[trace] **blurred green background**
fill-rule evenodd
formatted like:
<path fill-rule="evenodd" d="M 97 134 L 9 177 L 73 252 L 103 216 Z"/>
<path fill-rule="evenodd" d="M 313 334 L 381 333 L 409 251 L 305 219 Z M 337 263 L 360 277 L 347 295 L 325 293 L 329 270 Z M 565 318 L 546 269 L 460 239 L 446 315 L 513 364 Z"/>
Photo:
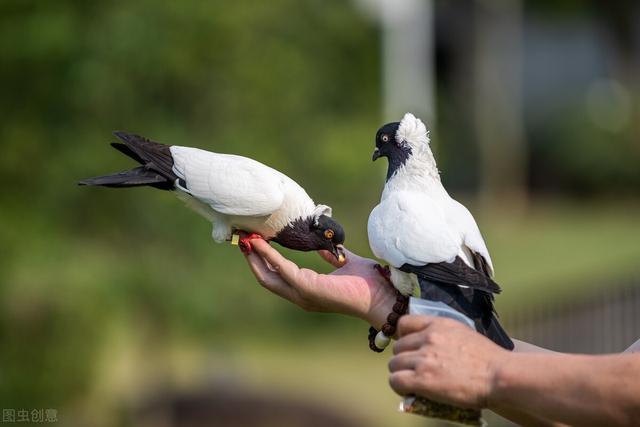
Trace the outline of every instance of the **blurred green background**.
<path fill-rule="evenodd" d="M 134 2 L 4 0 L 0 2 L 0 77 L 3 83 L 0 130 L 0 246 L 0 403 L 3 408 L 56 408 L 61 426 L 160 425 L 170 411 L 172 396 L 224 396 L 232 390 L 316 406 L 358 425 L 425 425 L 421 419 L 396 413 L 398 399 L 386 385 L 386 356 L 370 353 L 366 341 L 367 324 L 335 315 L 306 313 L 258 287 L 237 248 L 212 243 L 209 225 L 170 194 L 149 189 L 122 191 L 76 187 L 78 179 L 128 168 L 132 163 L 108 146 L 113 130 L 128 130 L 162 142 L 249 156 L 280 170 L 301 183 L 316 201 L 329 204 L 347 232 L 347 247 L 369 257 L 365 222 L 383 187 L 384 165 L 369 160 L 376 129 L 416 105 L 393 99 L 393 26 L 384 15 L 395 13 L 365 0 L 350 2 L 321 0 Z M 638 5 L 623 1 L 605 11 L 595 2 L 513 2 L 518 6 L 503 12 L 497 2 L 407 2 L 407 8 L 423 7 L 414 28 L 427 29 L 432 43 L 422 46 L 429 76 L 422 114 L 431 130 L 445 186 L 472 209 L 484 234 L 505 292 L 498 299 L 498 309 L 507 321 L 512 314 L 618 284 L 638 274 L 640 186 L 640 108 Z M 329 271 L 316 254 L 285 253 L 302 266 Z M 520 43 L 506 47 L 485 33 L 515 34 Z M 197 425 L 236 425 L 231 417 L 223 422 L 215 416 Z M 497 88 L 487 67 L 502 70 Z"/>

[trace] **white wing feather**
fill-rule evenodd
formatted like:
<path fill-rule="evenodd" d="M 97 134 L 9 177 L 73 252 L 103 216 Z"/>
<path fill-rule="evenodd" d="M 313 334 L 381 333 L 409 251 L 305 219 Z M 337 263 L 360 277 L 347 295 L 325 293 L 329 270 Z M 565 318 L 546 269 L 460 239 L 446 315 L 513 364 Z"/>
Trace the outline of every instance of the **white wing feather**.
<path fill-rule="evenodd" d="M 475 220 L 472 215 L 465 206 L 453 199 L 450 199 L 451 203 L 449 205 L 446 213 L 447 221 L 452 228 L 461 232 L 464 245 L 470 250 L 482 256 L 489 265 L 491 277 L 494 273 L 492 261 L 483 238 Z M 469 265 L 473 267 L 472 261 Z"/>
<path fill-rule="evenodd" d="M 240 216 L 264 216 L 269 215 L 278 210 L 283 203 L 285 195 L 283 189 L 288 178 L 281 173 L 257 161 L 241 156 L 214 153 L 196 148 L 176 146 L 172 146 L 171 151 L 174 162 L 173 170 L 178 177 L 186 181 L 189 193 L 222 214 Z"/>
<path fill-rule="evenodd" d="M 377 257 L 383 259 L 393 266 L 398 268 L 404 264 L 421 265 L 440 262 L 452 262 L 458 254 L 462 243 L 462 237 L 450 232 L 450 227 L 443 212 L 434 199 L 425 194 L 407 191 L 398 191 L 392 193 L 373 209 L 370 215 L 368 225 L 368 233 L 371 249 Z"/>

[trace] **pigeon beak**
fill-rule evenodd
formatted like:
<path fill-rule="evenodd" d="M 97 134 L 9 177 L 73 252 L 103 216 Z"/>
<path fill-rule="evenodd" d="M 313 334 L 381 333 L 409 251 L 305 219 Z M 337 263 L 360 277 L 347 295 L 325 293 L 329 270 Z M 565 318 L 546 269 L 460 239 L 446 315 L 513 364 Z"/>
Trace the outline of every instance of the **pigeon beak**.
<path fill-rule="evenodd" d="M 339 263 L 344 263 L 346 259 L 345 253 L 344 246 L 339 244 L 334 246 L 331 252 L 335 256 Z"/>
<path fill-rule="evenodd" d="M 380 150 L 377 148 L 376 148 L 373 153 L 372 157 L 372 161 L 376 161 L 381 155 Z"/>

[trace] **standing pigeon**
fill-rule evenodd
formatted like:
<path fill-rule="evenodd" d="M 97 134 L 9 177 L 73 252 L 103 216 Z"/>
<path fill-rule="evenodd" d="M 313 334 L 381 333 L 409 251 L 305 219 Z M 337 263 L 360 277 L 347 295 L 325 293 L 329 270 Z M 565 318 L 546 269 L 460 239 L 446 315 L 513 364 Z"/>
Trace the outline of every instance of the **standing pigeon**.
<path fill-rule="evenodd" d="M 78 184 L 112 187 L 150 186 L 160 189 L 173 191 L 193 209 L 213 223 L 212 239 L 218 243 L 233 239 L 231 235 L 238 231 L 256 233 L 265 239 L 274 241 L 291 249 L 306 251 L 325 249 L 329 251 L 340 261 L 344 260 L 343 244 L 345 236 L 342 226 L 331 218 L 331 208 L 325 205 L 316 205 L 301 186 L 282 173 L 254 160 L 241 156 L 215 153 L 195 148 L 159 144 L 143 137 L 122 132 L 113 132 L 123 143 L 111 143 L 113 147 L 143 165 L 120 173 L 81 180 Z M 246 251 L 252 250 L 249 241 L 256 234 L 240 239 L 240 248 Z"/>
<path fill-rule="evenodd" d="M 408 112 L 400 122 L 386 124 L 377 131 L 373 160 L 383 156 L 388 158 L 388 171 L 380 203 L 371 212 L 368 223 L 368 237 L 373 253 L 390 264 L 390 278 L 395 287 L 405 296 L 418 291 L 421 298 L 445 303 L 472 319 L 477 330 L 505 349 L 513 349 L 513 343 L 496 318 L 493 303 L 494 295 L 502 290 L 492 279 L 493 271 L 492 261 L 474 218 L 464 206 L 450 197 L 442 185 L 434 157 L 430 148 L 427 130 L 423 122 Z"/>

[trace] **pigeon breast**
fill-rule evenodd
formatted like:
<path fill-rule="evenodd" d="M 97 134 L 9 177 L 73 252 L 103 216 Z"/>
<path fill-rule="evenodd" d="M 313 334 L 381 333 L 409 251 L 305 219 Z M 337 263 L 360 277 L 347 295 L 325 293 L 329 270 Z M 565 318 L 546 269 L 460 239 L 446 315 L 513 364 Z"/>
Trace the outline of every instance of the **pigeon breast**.
<path fill-rule="evenodd" d="M 371 248 L 375 255 L 397 268 L 405 264 L 419 265 L 442 262 L 452 262 L 459 253 L 462 242 L 462 236 L 452 232 L 446 220 L 445 213 L 434 199 L 427 194 L 410 191 L 397 191 L 388 194 L 373 210 L 370 215 L 368 225 L 368 235 Z"/>

